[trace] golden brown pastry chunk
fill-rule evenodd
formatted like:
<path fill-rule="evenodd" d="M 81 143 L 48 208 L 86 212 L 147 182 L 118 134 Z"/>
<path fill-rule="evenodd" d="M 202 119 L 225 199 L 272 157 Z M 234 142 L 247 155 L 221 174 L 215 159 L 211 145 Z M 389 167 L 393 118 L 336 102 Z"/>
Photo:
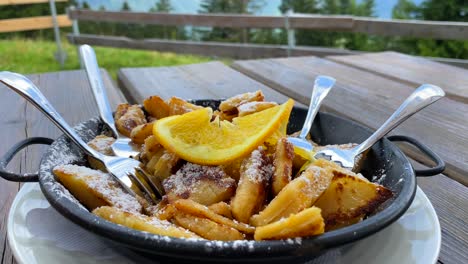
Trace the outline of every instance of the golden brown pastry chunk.
<path fill-rule="evenodd" d="M 209 208 L 194 201 L 189 199 L 179 199 L 173 203 L 176 208 L 180 211 L 185 213 L 199 217 L 203 217 L 211 220 L 218 223 L 229 226 L 247 234 L 254 234 L 255 228 L 246 224 L 237 222 L 225 217 L 215 213 L 209 209 Z"/>
<path fill-rule="evenodd" d="M 263 92 L 259 90 L 255 92 L 250 92 L 237 95 L 227 99 L 221 103 L 219 107 L 220 111 L 225 112 L 237 111 L 237 107 L 241 105 L 249 102 L 253 102 L 258 101 L 256 102 L 264 101 L 264 97 Z"/>
<path fill-rule="evenodd" d="M 250 102 L 239 105 L 237 108 L 239 117 L 245 116 L 251 114 L 262 111 L 264 110 L 278 105 L 277 103 L 273 102 Z"/>
<path fill-rule="evenodd" d="M 231 211 L 230 205 L 225 202 L 218 202 L 207 207 L 210 209 L 210 210 L 217 214 L 221 215 L 230 219 L 233 219 Z"/>
<path fill-rule="evenodd" d="M 240 222 L 247 223 L 252 215 L 256 213 L 263 207 L 266 196 L 267 186 L 273 172 L 273 170 L 271 162 L 265 154 L 265 152 L 261 147 L 252 152 L 250 156 L 243 161 L 240 171 L 240 178 L 235 195 L 231 201 L 231 208 L 234 218 Z"/>
<path fill-rule="evenodd" d="M 220 224 L 206 218 L 194 216 L 192 215 L 180 212 L 176 212 L 174 218 L 177 224 L 199 235 L 204 238 L 212 240 L 229 241 L 236 240 L 240 240 L 244 239 L 244 235 L 235 229 L 226 225 Z"/>
<path fill-rule="evenodd" d="M 153 126 L 154 122 L 152 122 L 148 123 L 139 125 L 132 129 L 130 136 L 131 139 L 133 143 L 139 144 L 143 144 L 147 138 L 153 135 Z"/>
<path fill-rule="evenodd" d="M 242 94 L 229 98 L 222 102 L 219 107 L 220 112 L 219 116 L 221 120 L 233 121 L 231 120 L 239 115 L 238 107 L 245 103 L 263 101 L 265 97 L 261 91 L 257 91 L 255 92 L 250 92 Z"/>
<path fill-rule="evenodd" d="M 292 173 L 292 168 L 294 156 L 294 147 L 287 139 L 283 137 L 278 140 L 275 151 L 273 163 L 274 167 L 274 171 L 272 179 L 272 190 L 274 195 L 276 195 L 291 181 Z"/>
<path fill-rule="evenodd" d="M 159 119 L 169 116 L 169 106 L 161 97 L 157 96 L 151 96 L 144 100 L 143 105 L 146 112 L 152 117 Z"/>
<path fill-rule="evenodd" d="M 88 142 L 88 145 L 95 150 L 105 155 L 113 156 L 114 154 L 112 150 L 111 145 L 115 142 L 115 138 L 103 135 L 98 135 L 92 140 Z"/>
<path fill-rule="evenodd" d="M 169 107 L 169 114 L 170 116 L 175 115 L 179 115 L 183 114 L 199 109 L 203 108 L 203 107 L 192 104 L 180 98 L 176 97 L 172 97 L 169 101 L 168 103 Z"/>
<path fill-rule="evenodd" d="M 132 130 L 139 125 L 147 123 L 146 118 L 142 109 L 137 105 L 132 105 L 127 108 L 127 109 L 125 113 L 120 117 L 119 118 L 115 118 L 116 122 L 116 128 L 117 128 L 119 132 L 128 137 L 130 137 L 131 133 Z"/>
<path fill-rule="evenodd" d="M 293 214 L 288 217 L 264 226 L 258 227 L 255 232 L 254 239 L 256 240 L 283 239 L 316 235 L 324 233 L 324 228 L 325 226 L 324 221 L 321 215 L 321 211 L 318 207 L 313 207 L 304 210 L 296 214 Z"/>
<path fill-rule="evenodd" d="M 324 217 L 327 229 L 337 225 L 341 226 L 353 223 L 356 219 L 373 212 L 378 206 L 393 196 L 392 192 L 386 188 L 380 185 L 362 179 L 345 171 L 334 170 L 334 176 L 328 188 L 317 201 L 314 205 L 322 209 L 322 216 Z"/>
<path fill-rule="evenodd" d="M 155 234 L 181 238 L 201 238 L 193 233 L 187 230 L 177 226 L 167 221 L 159 219 L 155 217 L 150 217 L 140 214 L 132 213 L 116 208 L 105 206 L 93 210 L 93 213 L 113 223 L 125 226 L 129 228 L 147 232 Z"/>
<path fill-rule="evenodd" d="M 186 163 L 182 168 L 177 171 L 176 174 L 172 175 L 163 182 L 164 189 L 169 202 L 173 202 L 179 199 L 190 199 L 204 205 L 210 205 L 218 202 L 227 200 L 233 196 L 236 186 L 235 180 L 229 177 L 220 167 L 204 166 L 190 163 Z"/>
<path fill-rule="evenodd" d="M 117 107 L 116 111 L 114 115 L 114 120 L 118 120 L 119 119 L 127 112 L 130 106 L 130 104 L 126 103 L 122 104 L 119 104 Z"/>
<path fill-rule="evenodd" d="M 101 206 L 112 206 L 130 212 L 136 212 L 138 213 L 142 211 L 142 207 L 135 197 L 125 192 L 113 178 L 108 174 L 82 166 L 72 165 L 59 165 L 53 169 L 54 174 L 56 175 L 58 179 L 81 203 L 91 210 Z"/>
<path fill-rule="evenodd" d="M 112 149 L 111 146 L 115 141 L 114 137 L 110 137 L 103 135 L 99 135 L 89 142 L 88 143 L 89 146 L 95 150 L 105 155 L 113 156 L 114 154 Z M 101 162 L 94 158 L 90 156 L 87 156 L 87 158 L 91 168 L 103 171 L 106 171 L 105 166 Z"/>
<path fill-rule="evenodd" d="M 258 214 L 253 216 L 250 220 L 250 224 L 254 226 L 262 226 L 279 220 L 288 216 L 299 212 L 306 208 L 310 207 L 328 187 L 333 177 L 332 171 L 311 165 L 298 177 L 285 186 L 278 194 L 268 205 L 265 209 Z"/>

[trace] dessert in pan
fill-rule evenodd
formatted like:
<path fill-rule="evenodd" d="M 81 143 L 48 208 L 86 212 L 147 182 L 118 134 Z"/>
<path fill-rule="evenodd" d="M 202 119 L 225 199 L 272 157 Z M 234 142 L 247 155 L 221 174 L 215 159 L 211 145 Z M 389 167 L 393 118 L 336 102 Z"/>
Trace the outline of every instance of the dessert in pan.
<path fill-rule="evenodd" d="M 363 175 L 355 173 L 325 159 L 304 159 L 287 139 L 286 129 L 293 103 L 292 99 L 281 105 L 273 102 L 266 102 L 261 91 L 238 95 L 222 101 L 217 109 L 199 106 L 175 97 L 165 100 L 157 96 L 150 96 L 141 105 L 120 104 L 115 114 L 117 130 L 142 147 L 138 158 L 153 184 L 160 186 L 165 193 L 157 204 L 150 204 L 138 188 L 134 188 L 137 197 L 127 194 L 112 177 L 101 170 L 101 165 L 90 157 L 88 167 L 69 164 L 56 166 L 53 170 L 59 181 L 90 211 L 108 221 L 134 229 L 165 236 L 193 239 L 224 240 L 275 240 L 314 236 L 359 222 L 374 211 L 394 194 L 384 186 L 368 181 L 374 175 Z M 113 152 L 110 147 L 114 139 L 105 135 L 100 135 L 89 142 L 90 146 L 107 156 Z M 349 143 L 337 147 L 350 148 Z"/>

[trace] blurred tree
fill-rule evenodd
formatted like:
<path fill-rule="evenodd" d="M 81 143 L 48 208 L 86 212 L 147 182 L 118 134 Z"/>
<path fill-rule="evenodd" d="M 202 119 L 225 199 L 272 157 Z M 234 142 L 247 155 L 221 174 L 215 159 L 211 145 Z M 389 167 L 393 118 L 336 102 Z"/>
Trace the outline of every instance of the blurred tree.
<path fill-rule="evenodd" d="M 186 39 L 185 27 L 181 26 L 180 27 L 174 26 L 146 25 L 144 37 L 147 38 L 152 38 L 177 39 Z M 173 9 L 172 4 L 171 6 L 170 0 L 161 0 L 156 2 L 154 7 L 150 8 L 149 12 L 159 12 L 170 13 Z"/>
<path fill-rule="evenodd" d="M 282 13 L 292 10 L 296 13 L 325 14 L 333 15 L 335 14 L 367 16 L 373 16 L 375 4 L 373 0 L 364 0 L 360 1 L 352 0 L 283 0 L 279 8 Z M 297 29 L 295 34 L 297 45 L 325 46 L 338 47 L 344 48 L 363 50 L 376 50 L 380 44 L 375 38 L 371 38 L 364 34 L 325 32 L 310 30 Z"/>
<path fill-rule="evenodd" d="M 226 13 L 249 14 L 253 14 L 261 10 L 265 4 L 265 0 L 203 0 L 200 5 L 199 13 Z M 250 37 L 250 29 L 220 28 L 216 27 L 211 29 L 200 29 L 196 30 L 201 39 L 208 40 L 234 42 L 248 42 Z"/>
<path fill-rule="evenodd" d="M 419 10 L 415 3 L 414 2 L 410 0 L 398 0 L 397 4 L 396 4 L 392 10 L 392 18 L 399 19 L 415 19 L 418 14 Z"/>
<path fill-rule="evenodd" d="M 447 0 L 443 1 L 437 0 L 426 0 L 419 6 L 408 0 L 400 0 L 392 11 L 393 18 L 408 19 L 434 20 L 439 21 L 451 21 L 468 22 L 468 6 L 465 0 Z M 448 40 L 423 39 L 407 38 L 400 38 L 396 37 L 391 43 L 392 49 L 403 52 L 417 55 L 439 57 L 448 57 L 453 58 L 468 59 L 468 41 Z"/>

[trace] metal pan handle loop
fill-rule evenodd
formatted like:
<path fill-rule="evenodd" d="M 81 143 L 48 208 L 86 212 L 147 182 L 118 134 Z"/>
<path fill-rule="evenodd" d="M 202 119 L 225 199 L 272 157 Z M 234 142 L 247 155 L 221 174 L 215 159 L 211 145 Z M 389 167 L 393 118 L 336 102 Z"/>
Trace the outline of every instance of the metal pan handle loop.
<path fill-rule="evenodd" d="M 24 148 L 31 145 L 37 144 L 41 144 L 50 145 L 54 140 L 49 138 L 41 137 L 31 137 L 33 138 L 28 138 L 21 141 L 17 143 L 13 146 L 1 157 L 0 162 L 0 177 L 1 177 L 9 181 L 20 182 L 36 182 L 39 180 L 38 173 L 30 173 L 20 174 L 7 171 L 6 167 L 15 155 Z"/>
<path fill-rule="evenodd" d="M 437 175 L 441 173 L 445 170 L 445 163 L 439 155 L 434 152 L 427 146 L 415 139 L 411 137 L 399 135 L 395 135 L 387 137 L 390 141 L 402 141 L 410 144 L 414 146 L 427 156 L 430 159 L 436 163 L 434 167 L 426 169 L 420 170 L 415 170 L 415 176 L 433 176 Z"/>

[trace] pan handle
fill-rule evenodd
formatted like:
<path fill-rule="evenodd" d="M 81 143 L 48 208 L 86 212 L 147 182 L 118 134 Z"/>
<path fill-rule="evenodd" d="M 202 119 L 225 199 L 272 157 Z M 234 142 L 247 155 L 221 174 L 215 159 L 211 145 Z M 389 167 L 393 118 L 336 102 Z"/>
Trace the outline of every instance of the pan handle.
<path fill-rule="evenodd" d="M 8 150 L 0 159 L 0 177 L 1 177 L 9 181 L 20 182 L 36 182 L 39 180 L 38 173 L 31 173 L 19 174 L 7 171 L 6 167 L 12 159 L 19 151 L 28 146 L 36 144 L 43 144 L 50 145 L 54 140 L 49 138 L 41 137 L 31 137 L 33 138 L 28 138 L 21 141 L 17 143 Z"/>
<path fill-rule="evenodd" d="M 420 170 L 415 170 L 416 176 L 432 176 L 437 175 L 441 173 L 445 170 L 445 163 L 440 156 L 435 153 L 427 146 L 415 139 L 411 137 L 399 135 L 395 135 L 386 137 L 391 141 L 401 141 L 406 142 L 416 147 L 430 159 L 436 163 L 434 167 L 426 169 Z"/>

